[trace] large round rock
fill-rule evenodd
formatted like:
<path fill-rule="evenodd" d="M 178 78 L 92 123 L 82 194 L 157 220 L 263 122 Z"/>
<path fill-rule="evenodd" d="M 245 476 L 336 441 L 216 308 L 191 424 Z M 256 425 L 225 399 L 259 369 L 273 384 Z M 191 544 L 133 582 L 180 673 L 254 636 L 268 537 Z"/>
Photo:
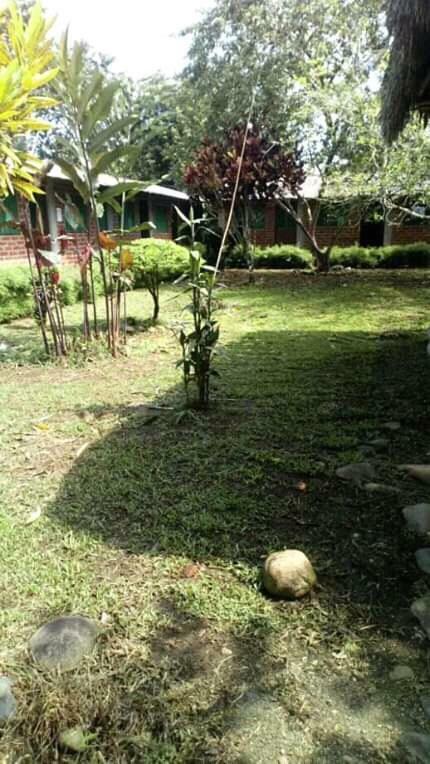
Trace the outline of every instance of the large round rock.
<path fill-rule="evenodd" d="M 66 671 L 73 669 L 79 664 L 84 657 L 92 652 L 99 630 L 97 625 L 89 619 L 78 615 L 57 618 L 41 627 L 30 640 L 30 648 L 32 656 L 37 663 L 45 668 L 52 670 L 56 669 Z"/>
<path fill-rule="evenodd" d="M 307 595 L 317 582 L 317 578 L 311 563 L 304 553 L 298 550 L 286 550 L 271 554 L 266 560 L 263 572 L 263 584 L 268 593 L 274 596 L 286 599 L 298 599 Z"/>

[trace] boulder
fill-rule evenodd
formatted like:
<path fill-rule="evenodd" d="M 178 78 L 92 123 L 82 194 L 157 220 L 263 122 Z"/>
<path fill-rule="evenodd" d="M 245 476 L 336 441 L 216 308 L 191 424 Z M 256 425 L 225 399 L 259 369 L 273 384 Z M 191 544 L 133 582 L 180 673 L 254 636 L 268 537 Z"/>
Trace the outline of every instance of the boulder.
<path fill-rule="evenodd" d="M 310 592 L 317 582 L 317 578 L 315 572 L 311 563 L 304 553 L 298 550 L 286 550 L 271 554 L 265 561 L 263 573 L 263 583 L 265 588 L 268 593 L 274 596 L 286 599 L 298 599 L 303 597 Z"/>
<path fill-rule="evenodd" d="M 30 641 L 30 651 L 35 661 L 43 667 L 52 670 L 56 669 L 66 671 L 70 670 L 76 667 L 84 657 L 92 652 L 100 628 L 90 619 L 77 615 L 58 617 L 57 618 L 43 626 L 34 634 Z"/>
<path fill-rule="evenodd" d="M 16 701 L 11 690 L 12 684 L 11 680 L 6 677 L 0 677 L 0 722 L 8 721 L 16 714 Z"/>
<path fill-rule="evenodd" d="M 376 438 L 370 441 L 369 440 L 369 445 L 373 447 L 373 448 L 377 450 L 382 451 L 388 448 L 390 444 L 389 440 L 385 438 Z"/>
<path fill-rule="evenodd" d="M 409 464 L 407 465 L 401 465 L 400 469 L 407 472 L 410 476 L 426 484 L 430 484 L 430 465 Z"/>
<path fill-rule="evenodd" d="M 394 667 L 390 674 L 390 679 L 393 681 L 408 681 L 414 679 L 414 673 L 412 669 L 408 666 L 404 665 L 399 665 Z"/>
<path fill-rule="evenodd" d="M 369 493 L 373 494 L 377 493 L 388 494 L 396 494 L 400 493 L 400 490 L 394 486 L 371 482 L 364 485 L 364 489 Z"/>
<path fill-rule="evenodd" d="M 429 638 L 430 636 L 430 594 L 427 594 L 419 599 L 415 600 L 411 607 L 411 611 L 414 616 L 418 619 L 422 627 L 426 633 Z"/>
<path fill-rule="evenodd" d="M 415 555 L 417 564 L 421 571 L 427 574 L 430 574 L 430 548 L 424 548 L 416 551 Z"/>
<path fill-rule="evenodd" d="M 430 532 L 430 504 L 424 503 L 420 503 L 420 504 L 409 506 L 403 509 L 403 515 L 406 521 L 409 530 L 414 533 L 421 535 L 425 535 Z"/>
<path fill-rule="evenodd" d="M 352 482 L 356 485 L 360 485 L 365 482 L 369 482 L 374 480 L 376 476 L 375 470 L 372 464 L 368 462 L 362 462 L 360 463 L 354 463 L 337 469 L 336 475 L 343 480 Z"/>

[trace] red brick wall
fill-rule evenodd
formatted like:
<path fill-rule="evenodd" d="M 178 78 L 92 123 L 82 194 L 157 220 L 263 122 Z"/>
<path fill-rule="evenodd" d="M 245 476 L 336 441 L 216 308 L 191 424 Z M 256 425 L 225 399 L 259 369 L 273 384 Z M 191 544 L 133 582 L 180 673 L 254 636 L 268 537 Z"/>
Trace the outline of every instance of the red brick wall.
<path fill-rule="evenodd" d="M 282 229 L 276 228 L 276 244 L 283 244 L 296 245 L 297 241 L 297 233 L 294 227 Z"/>
<path fill-rule="evenodd" d="M 0 261 L 13 260 L 23 260 L 27 258 L 26 250 L 23 236 L 19 234 L 15 236 L 0 236 Z"/>
<path fill-rule="evenodd" d="M 5 260 L 23 260 L 27 258 L 25 243 L 24 238 L 18 230 L 16 235 L 0 235 L 0 261 Z M 24 220 L 25 201 L 20 197 L 18 199 L 18 215 L 20 221 Z"/>
<path fill-rule="evenodd" d="M 273 245 L 276 241 L 276 206 L 267 203 L 265 210 L 265 224 L 264 229 L 254 230 L 252 234 L 253 243 L 259 246 L 268 246 Z"/>
<path fill-rule="evenodd" d="M 330 245 L 343 247 L 352 246 L 359 243 L 360 239 L 360 226 L 345 226 L 340 231 L 335 227 L 328 226 L 326 227 L 317 227 L 316 236 L 319 246 L 323 247 L 330 246 Z"/>
<path fill-rule="evenodd" d="M 392 226 L 391 244 L 410 244 L 420 242 L 425 242 L 430 243 L 430 226 L 421 226 L 419 225 L 415 226 L 410 225 L 406 226 Z"/>

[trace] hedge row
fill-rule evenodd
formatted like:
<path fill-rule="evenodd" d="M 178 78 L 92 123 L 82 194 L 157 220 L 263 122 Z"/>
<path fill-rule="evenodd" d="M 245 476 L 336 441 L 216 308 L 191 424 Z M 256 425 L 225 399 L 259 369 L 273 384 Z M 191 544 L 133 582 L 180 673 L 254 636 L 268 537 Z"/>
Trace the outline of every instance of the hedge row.
<path fill-rule="evenodd" d="M 395 245 L 376 248 L 366 248 L 358 246 L 353 246 L 344 248 L 334 247 L 331 254 L 331 265 L 362 269 L 381 268 L 391 269 L 404 268 L 425 268 L 430 267 L 430 244 L 421 243 L 406 245 Z M 312 257 L 309 251 L 292 245 L 276 245 L 268 247 L 254 247 L 254 265 L 256 269 L 262 268 L 275 269 L 309 269 L 312 265 Z M 225 266 L 240 268 L 248 266 L 240 250 L 236 249 L 226 259 Z"/>
<path fill-rule="evenodd" d="M 344 248 L 334 248 L 331 257 L 331 261 L 332 265 L 340 265 L 347 267 L 366 269 L 375 268 L 393 269 L 404 268 L 426 268 L 430 267 L 430 245 L 422 242 L 406 245 L 394 245 L 376 248 L 364 248 L 359 246 Z"/>

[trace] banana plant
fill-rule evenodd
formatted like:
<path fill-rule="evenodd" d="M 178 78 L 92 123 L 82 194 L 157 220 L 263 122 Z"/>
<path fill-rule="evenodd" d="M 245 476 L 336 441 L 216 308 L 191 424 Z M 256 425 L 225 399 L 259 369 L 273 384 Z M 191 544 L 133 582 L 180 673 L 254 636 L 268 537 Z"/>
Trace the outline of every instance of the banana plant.
<path fill-rule="evenodd" d="M 102 73 L 95 70 L 89 82 L 84 65 L 85 46 L 76 42 L 70 50 L 67 32 L 61 42 L 59 56 L 59 74 L 55 83 L 55 92 L 62 104 L 64 117 L 67 122 L 71 140 L 58 139 L 58 153 L 55 160 L 90 211 L 87 227 L 89 244 L 97 256 L 100 266 L 105 302 L 108 347 L 115 354 L 115 330 L 116 322 L 112 301 L 114 286 L 109 254 L 105 252 L 101 242 L 99 218 L 103 215 L 105 203 L 115 207 L 116 200 L 124 194 L 140 190 L 144 185 L 133 182 L 121 182 L 104 190 L 100 190 L 100 176 L 118 166 L 120 161 L 136 150 L 128 144 L 118 142 L 118 137 L 135 122 L 135 117 L 131 116 L 114 119 L 114 104 L 121 83 L 107 81 Z M 95 231 L 95 241 L 91 241 L 91 231 Z M 64 154 L 71 158 L 64 159 Z"/>

